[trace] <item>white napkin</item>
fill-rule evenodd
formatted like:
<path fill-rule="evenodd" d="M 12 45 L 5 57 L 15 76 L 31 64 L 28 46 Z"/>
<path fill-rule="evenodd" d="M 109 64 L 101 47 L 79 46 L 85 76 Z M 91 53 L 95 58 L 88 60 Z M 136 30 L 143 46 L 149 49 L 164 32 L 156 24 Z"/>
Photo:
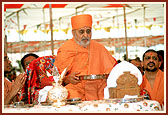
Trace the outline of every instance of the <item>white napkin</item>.
<path fill-rule="evenodd" d="M 139 96 L 137 95 L 125 95 L 124 98 L 137 98 Z"/>
<path fill-rule="evenodd" d="M 109 89 L 110 88 L 106 87 L 104 89 L 104 99 L 109 99 Z"/>
<path fill-rule="evenodd" d="M 48 94 L 48 91 L 54 87 L 52 86 L 45 86 L 44 88 L 39 91 L 38 102 L 40 103 L 41 102 L 45 102 Z"/>

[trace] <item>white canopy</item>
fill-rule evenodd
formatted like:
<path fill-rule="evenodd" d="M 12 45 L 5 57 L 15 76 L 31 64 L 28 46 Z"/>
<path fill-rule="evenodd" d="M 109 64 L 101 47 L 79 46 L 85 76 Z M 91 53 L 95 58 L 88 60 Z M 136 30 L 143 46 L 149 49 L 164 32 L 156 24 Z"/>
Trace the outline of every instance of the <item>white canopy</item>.
<path fill-rule="evenodd" d="M 165 20 L 165 16 L 166 2 L 50 2 L 11 2 L 13 3 L 7 2 L 3 2 L 2 7 L 4 9 L 3 13 L 5 34 L 7 34 L 11 31 L 16 30 L 15 34 L 9 34 L 8 39 L 15 40 L 10 43 L 8 41 L 8 52 L 14 53 L 18 52 L 39 51 L 44 50 L 49 48 L 46 47 L 42 47 L 43 45 L 52 46 L 52 44 L 47 42 L 53 39 L 55 44 L 54 49 L 57 49 L 63 41 L 56 41 L 59 40 L 65 40 L 70 39 L 72 35 L 70 34 L 71 28 L 71 24 L 70 20 L 72 16 L 80 14 L 91 14 L 93 17 L 93 33 L 97 34 L 93 34 L 92 38 L 96 39 L 101 36 L 100 40 L 96 40 L 111 47 L 112 45 L 116 47 L 125 46 L 144 46 L 146 47 L 164 43 L 164 36 L 162 30 L 159 35 L 153 35 L 148 31 L 146 31 L 147 35 L 140 35 L 144 32 L 143 28 L 147 28 L 149 29 L 156 26 L 159 28 L 164 28 Z M 22 35 L 28 31 L 26 30 L 32 30 L 32 28 L 34 33 L 37 32 L 38 34 L 32 34 L 31 33 L 27 36 L 18 36 L 18 31 Z M 136 32 L 130 30 L 125 33 L 124 32 L 125 27 L 128 29 L 133 27 L 136 28 L 140 28 L 140 31 Z M 51 30 L 50 26 L 51 22 L 52 17 L 53 32 L 57 32 L 57 34 L 51 35 Z M 103 33 L 98 31 L 103 27 Z M 61 33 L 58 34 L 57 30 L 62 30 Z M 115 36 L 115 34 L 119 34 L 121 36 Z M 114 31 L 109 32 L 111 28 Z M 37 40 L 37 44 L 33 43 Z M 33 40 L 29 42 L 32 37 Z M 120 33 L 120 27 L 122 29 Z M 42 32 L 48 34 L 42 34 Z M 126 35 L 126 33 L 132 36 Z M 119 31 L 116 31 L 117 28 Z M 38 33 L 38 29 L 40 32 Z M 128 43 L 125 42 L 128 41 Z M 30 49 L 33 48 L 33 50 Z"/>
<path fill-rule="evenodd" d="M 147 26 L 155 24 L 159 24 L 163 25 L 164 24 L 165 12 L 166 4 L 163 2 L 131 2 L 121 3 L 109 2 L 111 3 L 105 2 L 91 2 L 87 3 L 83 2 L 65 2 L 61 3 L 57 2 L 51 2 L 52 10 L 53 28 L 65 28 L 70 27 L 70 20 L 71 16 L 84 13 L 91 14 L 93 17 L 93 26 L 95 26 L 100 25 L 105 27 L 110 26 L 117 26 L 119 23 L 119 27 L 124 25 L 124 14 L 123 7 L 125 7 L 126 17 L 127 26 L 131 25 L 134 26 L 135 24 L 140 26 L 144 26 L 144 24 Z M 25 28 L 27 29 L 30 28 L 35 28 L 35 29 L 39 27 L 45 28 L 45 24 L 49 24 L 50 23 L 50 19 L 49 4 L 44 2 L 31 2 L 33 3 L 25 2 L 14 2 L 10 3 L 8 2 L 4 3 L 4 17 L 5 21 L 4 24 L 6 29 L 18 29 L 18 20 L 20 29 L 21 30 Z"/>

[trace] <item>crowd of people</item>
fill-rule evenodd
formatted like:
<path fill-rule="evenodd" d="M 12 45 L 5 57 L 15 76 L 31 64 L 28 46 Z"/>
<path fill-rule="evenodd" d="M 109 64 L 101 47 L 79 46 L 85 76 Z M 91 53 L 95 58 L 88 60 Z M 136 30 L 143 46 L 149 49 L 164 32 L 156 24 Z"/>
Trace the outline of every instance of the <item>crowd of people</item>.
<path fill-rule="evenodd" d="M 50 62 L 52 63 L 50 67 L 56 66 L 61 74 L 66 67 L 67 69 L 66 74 L 63 80 L 63 86 L 67 87 L 68 93 L 68 98 L 73 98 L 80 97 L 83 101 L 94 100 L 102 100 L 104 97 L 104 91 L 103 91 L 106 86 L 106 80 L 110 72 L 115 66 L 117 64 L 121 62 L 115 59 L 104 46 L 97 42 L 91 39 L 92 33 L 92 16 L 87 14 L 82 14 L 84 15 L 79 15 L 71 17 L 72 31 L 73 38 L 67 41 L 59 48 L 56 56 L 53 62 L 53 56 Z M 141 90 L 145 90 L 149 95 L 150 99 L 158 101 L 162 105 L 164 105 L 164 51 L 157 51 L 150 49 L 143 54 L 143 58 L 142 62 L 139 58 L 129 60 L 129 62 L 135 65 L 139 69 L 143 76 L 143 80 L 140 86 Z M 26 55 L 21 59 L 21 63 L 25 73 L 17 76 L 16 79 L 11 82 L 5 77 L 4 80 L 4 104 L 8 104 L 12 102 L 15 96 L 19 95 L 21 89 L 27 85 L 23 85 L 28 81 L 28 77 L 26 74 L 26 69 L 33 60 L 37 60 L 41 57 L 35 54 L 31 53 Z M 6 53 L 4 56 L 4 71 L 10 71 L 10 61 Z M 42 77 L 48 77 L 48 81 L 52 82 L 53 80 L 47 74 L 45 70 Z M 101 75 L 106 77 L 93 78 L 89 75 Z M 41 80 L 39 87 L 43 88 L 45 85 L 41 84 Z M 43 58 L 44 62 L 46 58 Z M 20 99 L 16 100 L 20 102 Z M 36 79 L 42 79 L 41 78 Z"/>

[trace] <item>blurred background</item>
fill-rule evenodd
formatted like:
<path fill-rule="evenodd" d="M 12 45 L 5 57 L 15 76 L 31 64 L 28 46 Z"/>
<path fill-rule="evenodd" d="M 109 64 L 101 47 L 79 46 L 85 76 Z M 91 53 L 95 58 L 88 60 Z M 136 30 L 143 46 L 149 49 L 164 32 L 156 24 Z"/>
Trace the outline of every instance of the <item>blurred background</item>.
<path fill-rule="evenodd" d="M 124 60 L 133 59 L 139 57 L 142 61 L 142 56 L 145 51 L 150 48 L 156 50 L 164 50 L 165 46 L 166 14 L 166 2 L 135 2 L 117 3 L 113 2 L 109 3 L 105 2 L 93 2 L 87 3 L 83 2 L 66 2 L 62 3 L 58 2 L 47 3 L 43 2 L 11 2 L 2 2 L 2 6 L 3 10 L 2 15 L 3 20 L 2 20 L 4 31 L 3 33 L 5 48 L 9 58 L 12 62 L 12 66 L 18 71 L 21 71 L 20 63 L 20 59 L 26 54 L 31 52 L 36 54 L 40 56 L 56 55 L 59 47 L 67 40 L 72 38 L 71 30 L 71 17 L 75 15 L 82 14 L 91 14 L 93 18 L 92 35 L 92 39 L 97 41 L 104 45 L 113 56 L 118 60 Z"/>

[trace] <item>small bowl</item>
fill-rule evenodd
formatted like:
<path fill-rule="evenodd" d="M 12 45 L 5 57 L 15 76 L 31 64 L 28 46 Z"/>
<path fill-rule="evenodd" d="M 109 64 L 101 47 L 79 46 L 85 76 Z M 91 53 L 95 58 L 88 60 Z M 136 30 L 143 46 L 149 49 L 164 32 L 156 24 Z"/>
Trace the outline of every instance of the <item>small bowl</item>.
<path fill-rule="evenodd" d="M 14 105 L 12 104 L 8 104 L 3 106 L 5 107 L 3 108 L 14 108 Z"/>
<path fill-rule="evenodd" d="M 66 104 L 69 104 L 74 105 L 80 103 L 81 103 L 82 100 L 79 98 L 70 98 L 72 99 L 67 99 L 66 102 Z"/>
<path fill-rule="evenodd" d="M 18 102 L 14 102 L 14 108 L 23 108 L 24 106 L 24 102 L 22 101 Z"/>
<path fill-rule="evenodd" d="M 29 107 L 33 107 L 35 105 L 33 104 L 25 104 L 24 107 L 28 108 Z"/>
<path fill-rule="evenodd" d="M 46 106 L 51 106 L 52 104 L 52 102 L 40 102 L 41 105 Z"/>

